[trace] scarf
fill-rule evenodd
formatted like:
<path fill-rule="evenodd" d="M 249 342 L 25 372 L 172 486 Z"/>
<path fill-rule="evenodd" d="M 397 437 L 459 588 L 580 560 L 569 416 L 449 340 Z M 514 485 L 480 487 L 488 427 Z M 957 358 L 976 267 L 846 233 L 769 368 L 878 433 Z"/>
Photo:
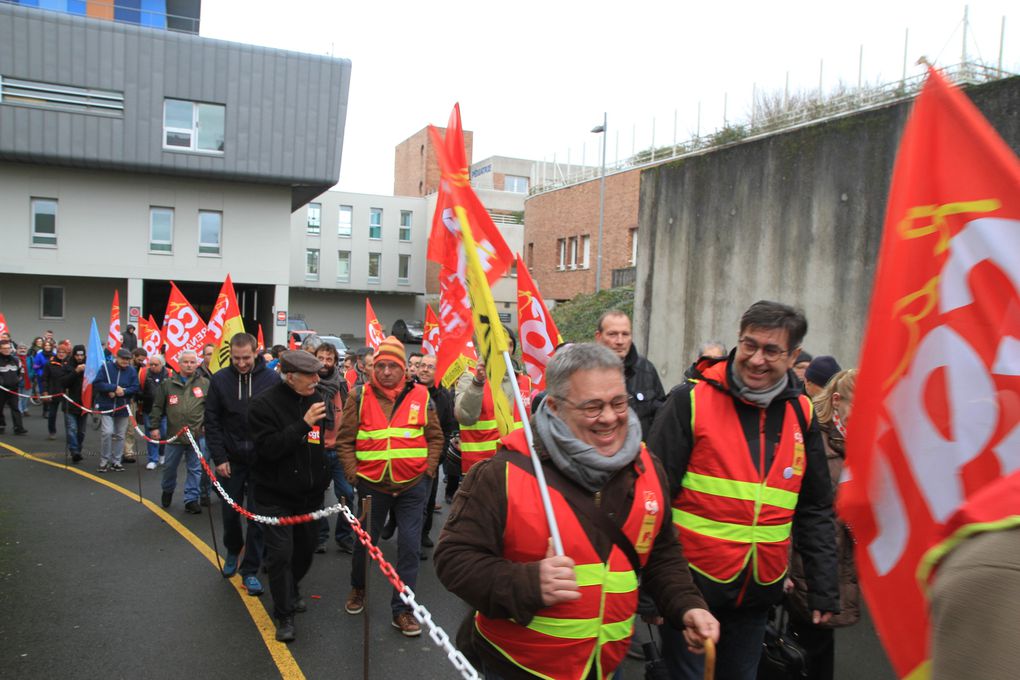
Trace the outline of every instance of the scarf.
<path fill-rule="evenodd" d="M 753 390 L 747 387 L 741 379 L 737 371 L 731 368 L 730 373 L 732 384 L 732 389 L 734 394 L 745 401 L 763 408 L 767 408 L 775 398 L 786 389 L 789 383 L 789 374 L 785 373 L 782 378 L 773 385 L 761 390 Z"/>
<path fill-rule="evenodd" d="M 378 380 L 373 370 L 370 376 L 370 385 L 376 390 L 379 395 L 384 397 L 391 402 L 395 403 L 397 398 L 406 386 L 406 382 L 402 378 L 394 388 L 385 388 Z"/>
<path fill-rule="evenodd" d="M 632 409 L 628 411 L 628 430 L 627 437 L 621 449 L 611 456 L 603 456 L 591 446 L 577 438 L 566 423 L 548 409 L 547 402 L 543 400 L 534 417 L 537 433 L 554 464 L 567 477 L 592 493 L 600 491 L 615 473 L 632 463 L 639 453 L 641 445 L 641 428 L 640 421 Z"/>

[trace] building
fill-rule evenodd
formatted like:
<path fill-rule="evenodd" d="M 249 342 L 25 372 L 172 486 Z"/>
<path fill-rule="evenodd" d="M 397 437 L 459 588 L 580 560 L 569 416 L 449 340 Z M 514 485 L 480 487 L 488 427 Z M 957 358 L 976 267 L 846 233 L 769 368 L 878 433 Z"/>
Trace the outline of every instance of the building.
<path fill-rule="evenodd" d="M 198 34 L 200 27 L 201 0 L 0 0 L 0 3 L 14 4 L 105 20 L 127 23 L 153 28 Z"/>
<path fill-rule="evenodd" d="M 438 192 L 441 175 L 437 157 L 427 126 L 395 146 L 394 166 L 394 195 L 423 197 Z M 467 161 L 471 162 L 473 146 L 473 131 L 463 130 Z M 441 135 L 445 135 L 446 128 L 437 128 Z"/>
<path fill-rule="evenodd" d="M 280 243 L 289 243 L 292 213 L 335 184 L 338 179 L 351 67 L 347 60 L 288 52 L 203 38 L 190 34 L 0 2 L 0 235 L 0 309 L 19 340 L 51 327 L 59 337 L 82 338 L 90 318 L 106 319 L 114 289 L 119 290 L 124 323 L 136 323 L 139 314 L 162 318 L 173 279 L 204 318 L 208 318 L 223 277 L 231 273 L 247 328 L 262 324 L 268 341 L 284 342 L 292 281 L 291 258 L 278 256 Z"/>

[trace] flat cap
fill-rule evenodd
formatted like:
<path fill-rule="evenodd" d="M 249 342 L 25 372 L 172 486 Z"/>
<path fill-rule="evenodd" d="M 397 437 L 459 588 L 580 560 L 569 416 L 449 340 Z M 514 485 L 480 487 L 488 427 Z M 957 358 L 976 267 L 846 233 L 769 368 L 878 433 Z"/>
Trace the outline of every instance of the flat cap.
<path fill-rule="evenodd" d="M 132 355 L 131 351 L 122 347 L 117 350 L 116 355 L 117 358 L 131 359 Z"/>
<path fill-rule="evenodd" d="M 316 373 L 322 368 L 323 364 L 311 354 L 303 350 L 294 350 L 282 352 L 279 357 L 280 361 L 279 365 L 281 372 L 286 373 L 296 372 L 299 373 L 312 374 Z"/>

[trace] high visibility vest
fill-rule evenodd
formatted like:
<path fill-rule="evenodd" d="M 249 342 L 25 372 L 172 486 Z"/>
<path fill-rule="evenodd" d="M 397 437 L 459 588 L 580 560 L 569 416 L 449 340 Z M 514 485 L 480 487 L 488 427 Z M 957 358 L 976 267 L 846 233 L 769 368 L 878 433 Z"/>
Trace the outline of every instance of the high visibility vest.
<path fill-rule="evenodd" d="M 692 428 L 694 444 L 681 489 L 672 502 L 672 513 L 684 554 L 692 568 L 713 581 L 724 583 L 733 582 L 750 562 L 755 582 L 764 585 L 775 583 L 786 575 L 793 517 L 806 467 L 805 436 L 792 401 L 787 401 L 780 437 L 770 469 L 762 472 L 755 468 L 731 395 L 701 380 L 690 391 Z M 705 371 L 705 377 L 726 384 L 726 362 L 719 362 Z M 802 395 L 799 399 L 806 423 L 811 421 L 812 411 L 810 399 Z M 760 448 L 764 452 L 765 409 L 760 409 Z"/>
<path fill-rule="evenodd" d="M 478 462 L 492 457 L 496 453 L 501 435 L 495 415 L 492 393 L 490 384 L 487 380 L 483 387 L 483 397 L 479 419 L 472 425 L 460 425 L 462 473 L 466 474 L 471 467 Z M 516 378 L 527 408 L 530 408 L 531 379 L 526 375 L 518 375 Z M 512 431 L 523 427 L 515 399 L 513 404 L 514 422 Z"/>
<path fill-rule="evenodd" d="M 595 666 L 595 678 L 605 678 L 615 671 L 629 649 L 637 603 L 637 577 L 624 553 L 614 544 L 607 562 L 602 562 L 573 511 L 559 491 L 548 488 L 566 554 L 575 560 L 575 572 L 581 599 L 540 609 L 526 626 L 509 619 L 493 619 L 476 612 L 474 624 L 479 633 L 511 663 L 541 678 L 584 680 Z M 507 514 L 503 537 L 503 557 L 514 562 L 525 563 L 541 561 L 546 555 L 549 532 L 535 476 L 514 464 L 506 463 Z M 634 545 L 642 566 L 646 563 L 655 539 L 663 524 L 666 505 L 662 484 L 647 450 L 642 446 L 640 457 L 642 465 L 635 486 L 632 505 L 621 528 L 623 533 Z M 516 455 L 529 456 L 524 434 L 519 430 L 502 438 L 502 443 Z"/>
<path fill-rule="evenodd" d="M 415 384 L 403 399 L 387 421 L 373 389 L 368 384 L 362 388 L 359 409 L 359 428 L 356 440 L 356 453 L 358 464 L 357 476 L 372 482 L 380 482 L 388 473 L 393 482 L 405 482 L 413 480 L 427 470 L 428 446 L 425 434 L 430 396 L 425 386 Z"/>

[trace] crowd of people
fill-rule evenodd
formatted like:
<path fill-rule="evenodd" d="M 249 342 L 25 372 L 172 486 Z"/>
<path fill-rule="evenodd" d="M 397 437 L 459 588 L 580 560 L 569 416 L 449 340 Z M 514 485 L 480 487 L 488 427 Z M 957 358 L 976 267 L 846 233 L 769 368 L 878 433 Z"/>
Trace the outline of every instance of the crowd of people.
<path fill-rule="evenodd" d="M 833 678 L 833 627 L 854 624 L 859 614 L 851 534 L 833 513 L 857 371 L 842 371 L 833 356 L 810 357 L 801 347 L 808 326 L 802 312 L 781 303 L 760 301 L 742 315 L 733 349 L 716 340 L 704 343 L 682 382 L 667 393 L 654 366 L 633 344 L 630 317 L 616 309 L 603 314 L 591 342 L 560 345 L 547 365 L 545 390 L 536 393 L 523 370 L 507 376 L 498 389 L 488 384 L 483 364 L 465 373 L 451 390 L 436 385 L 436 356 L 411 353 L 395 338 L 344 356 L 312 335 L 299 350 L 261 349 L 253 336 L 242 332 L 230 339 L 230 364 L 213 374 L 208 367 L 213 347 L 180 355 L 176 372 L 160 357 L 123 346 L 104 363 L 93 385 L 96 409 L 110 412 L 101 416 L 99 472 L 118 471 L 144 449 L 147 469 L 162 469 L 162 506 L 170 508 L 184 461 L 184 511 L 198 514 L 209 504 L 209 482 L 198 456 L 205 456 L 227 494 L 252 512 L 269 517 L 300 515 L 323 508 L 328 487 L 349 506 L 371 495 L 371 515 L 365 519 L 373 542 L 396 535 L 396 572 L 412 588 L 431 547 L 439 580 L 473 609 L 457 635 L 458 646 L 488 678 L 607 678 L 630 652 L 636 616 L 658 628 L 669 678 L 700 679 L 706 641 L 718 643 L 718 679 L 755 679 L 769 612 L 786 602 L 795 635 L 809 654 L 809 678 Z M 299 587 L 317 552 L 326 552 L 331 534 L 337 549 L 352 555 L 346 613 L 356 617 L 365 609 L 366 550 L 343 518 L 282 525 L 251 523 L 223 502 L 224 578 L 239 574 L 249 596 L 264 593 L 260 569 L 267 575 L 278 641 L 295 640 L 295 615 L 307 609 Z M 65 393 L 79 405 L 86 348 L 52 340 L 51 333 L 26 347 L 0 338 L 0 386 L 32 395 Z M 79 406 L 60 400 L 45 409 L 52 439 L 58 410 L 64 410 L 67 451 L 80 462 L 88 415 Z M 391 625 L 406 637 L 420 636 L 422 627 L 394 590 L 391 600 Z M 126 404 L 152 439 L 162 440 L 188 426 L 199 452 L 186 440 L 133 444 Z M 502 437 L 495 412 L 493 389 L 501 390 L 513 406 L 515 425 Z M 539 461 L 563 548 L 553 545 L 534 461 Z M 432 534 L 441 476 L 449 512 L 438 536 Z M 0 391 L 18 434 L 23 432 L 23 403 Z M 522 424 L 531 422 L 537 459 L 532 459 Z M 514 382 L 524 398 L 522 411 L 514 398 Z"/>

